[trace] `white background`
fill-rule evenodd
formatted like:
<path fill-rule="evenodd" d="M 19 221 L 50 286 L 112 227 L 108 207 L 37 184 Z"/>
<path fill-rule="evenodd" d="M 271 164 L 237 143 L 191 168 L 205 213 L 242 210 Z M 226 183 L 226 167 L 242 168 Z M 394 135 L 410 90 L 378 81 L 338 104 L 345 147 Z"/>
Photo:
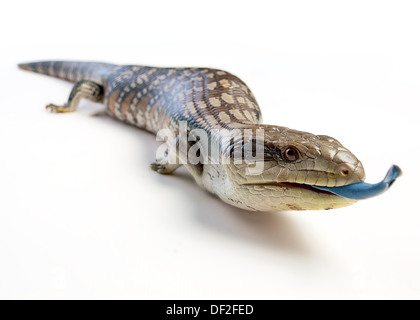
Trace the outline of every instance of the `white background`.
<path fill-rule="evenodd" d="M 420 10 L 418 2 L 400 1 L 74 1 L 13 1 L 3 5 L 0 31 L 0 298 L 217 298 L 221 299 L 286 298 L 420 298 L 419 128 L 420 80 Z M 154 136 L 102 115 L 102 105 L 84 102 L 75 114 L 48 114 L 43 107 L 49 102 L 65 102 L 72 86 L 62 81 L 17 70 L 16 63 L 47 59 L 93 60 L 124 64 L 140 64 L 158 66 L 201 66 L 225 69 L 241 77 L 253 90 L 263 111 L 265 122 L 336 137 L 363 161 L 369 183 L 382 179 L 391 163 L 400 164 L 405 174 L 388 193 L 343 209 L 325 212 L 288 212 L 273 214 L 251 214 L 226 205 L 197 187 L 184 170 L 171 177 L 157 175 L 148 168 L 158 146 Z"/>

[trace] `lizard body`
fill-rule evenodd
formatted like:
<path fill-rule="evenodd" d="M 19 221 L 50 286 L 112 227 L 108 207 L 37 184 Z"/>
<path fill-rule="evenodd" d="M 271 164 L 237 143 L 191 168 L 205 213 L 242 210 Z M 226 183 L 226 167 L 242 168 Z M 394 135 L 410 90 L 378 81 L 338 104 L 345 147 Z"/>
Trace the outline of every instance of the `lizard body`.
<path fill-rule="evenodd" d="M 65 106 L 47 105 L 51 111 L 62 112 L 75 111 L 81 98 L 104 103 L 108 114 L 122 121 L 157 134 L 163 129 L 170 131 L 172 137 L 167 139 L 168 152 L 151 165 L 154 170 L 163 174 L 171 174 L 183 163 L 200 186 L 217 195 L 225 202 L 244 209 L 257 211 L 324 209 L 336 208 L 356 203 L 355 199 L 339 196 L 328 189 L 361 183 L 365 177 L 363 167 L 359 160 L 336 140 L 327 136 L 320 136 L 283 127 L 262 124 L 261 111 L 253 94 L 243 81 L 226 71 L 204 68 L 158 68 L 142 66 L 120 66 L 102 63 L 89 62 L 46 61 L 18 65 L 23 69 L 59 78 L 75 83 L 68 102 Z M 200 159 L 199 163 L 190 161 L 188 155 L 194 144 L 181 134 L 180 126 L 185 123 L 187 134 L 199 129 L 207 134 L 207 138 L 196 139 L 195 144 L 202 146 L 206 143 L 216 150 L 223 161 L 216 162 L 206 153 L 201 152 L 195 153 Z M 238 153 L 244 158 L 246 145 L 251 145 L 251 150 L 261 146 L 262 157 L 253 164 L 262 166 L 261 172 L 251 174 L 248 162 L 236 163 L 228 157 Z M 253 133 L 263 132 L 260 140 L 242 133 L 247 130 Z M 180 146 L 183 138 L 188 148 L 181 153 Z"/>

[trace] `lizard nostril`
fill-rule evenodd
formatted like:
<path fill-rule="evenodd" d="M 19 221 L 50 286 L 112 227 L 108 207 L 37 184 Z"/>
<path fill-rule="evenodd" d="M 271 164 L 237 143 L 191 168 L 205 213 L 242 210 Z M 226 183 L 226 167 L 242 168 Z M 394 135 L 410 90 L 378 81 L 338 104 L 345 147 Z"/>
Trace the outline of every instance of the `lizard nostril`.
<path fill-rule="evenodd" d="M 346 167 L 342 167 L 340 170 L 340 174 L 343 176 L 348 176 L 349 174 L 349 169 Z"/>

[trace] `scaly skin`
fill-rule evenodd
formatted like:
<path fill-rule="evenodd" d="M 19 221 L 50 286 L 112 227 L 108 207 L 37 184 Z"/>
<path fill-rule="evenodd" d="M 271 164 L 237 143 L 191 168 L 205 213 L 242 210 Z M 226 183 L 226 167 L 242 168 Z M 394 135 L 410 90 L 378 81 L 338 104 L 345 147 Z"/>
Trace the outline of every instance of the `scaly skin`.
<path fill-rule="evenodd" d="M 309 186 L 341 186 L 363 181 L 365 176 L 362 164 L 351 152 L 331 137 L 315 135 L 282 127 L 261 124 L 261 112 L 254 96 L 248 87 L 240 79 L 225 71 L 200 68 L 155 68 L 139 66 L 119 66 L 108 64 L 84 62 L 64 62 L 56 61 L 33 63 L 18 65 L 23 69 L 52 76 L 73 82 L 84 81 L 93 81 L 98 87 L 81 86 L 85 92 L 101 92 L 108 114 L 124 122 L 155 133 L 164 128 L 169 129 L 175 138 L 180 136 L 179 126 L 180 122 L 186 122 L 188 132 L 197 129 L 203 129 L 209 135 L 210 145 L 220 148 L 220 158 L 225 159 L 244 144 L 255 143 L 255 139 L 243 137 L 235 132 L 239 130 L 251 130 L 264 129 L 264 157 L 261 161 L 264 169 L 259 175 L 247 175 L 249 167 L 246 163 L 236 164 L 230 159 L 221 164 L 201 163 L 197 164 L 185 163 L 186 167 L 200 186 L 217 195 L 225 202 L 244 209 L 258 211 L 330 209 L 346 206 L 357 202 L 352 200 L 314 189 Z M 151 167 L 161 173 L 171 173 L 178 167 L 169 165 L 159 160 Z M 285 160 L 285 151 L 290 145 L 298 152 L 298 159 L 290 161 Z M 176 144 L 176 140 L 172 139 L 167 145 Z M 100 101 L 100 97 L 96 96 L 90 100 Z M 226 136 L 232 137 L 234 142 L 226 140 Z M 176 158 L 182 158 L 178 151 Z M 61 112 L 64 108 L 54 109 Z"/>

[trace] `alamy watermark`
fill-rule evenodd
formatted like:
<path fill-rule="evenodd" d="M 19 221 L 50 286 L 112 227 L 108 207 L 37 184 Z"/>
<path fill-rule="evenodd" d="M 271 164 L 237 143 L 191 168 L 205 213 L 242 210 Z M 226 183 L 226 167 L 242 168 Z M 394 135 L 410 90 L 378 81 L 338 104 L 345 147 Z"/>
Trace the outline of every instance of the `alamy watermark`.
<path fill-rule="evenodd" d="M 167 164 L 207 164 L 220 165 L 232 163 L 236 165 L 246 165 L 246 175 L 257 175 L 262 173 L 264 169 L 264 129 L 225 129 L 215 130 L 210 133 L 202 129 L 189 129 L 187 122 L 179 122 L 178 127 L 173 129 L 165 128 L 158 131 L 156 138 L 157 141 L 165 142 L 157 149 L 156 159 L 164 159 Z"/>

